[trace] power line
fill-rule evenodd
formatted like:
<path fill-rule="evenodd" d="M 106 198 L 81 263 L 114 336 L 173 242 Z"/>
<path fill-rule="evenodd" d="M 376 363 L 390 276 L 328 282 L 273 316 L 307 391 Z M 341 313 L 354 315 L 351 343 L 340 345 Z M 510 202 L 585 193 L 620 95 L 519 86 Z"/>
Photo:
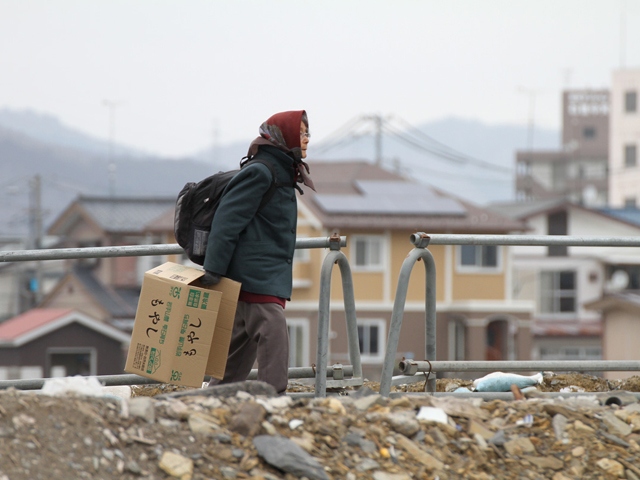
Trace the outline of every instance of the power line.
<path fill-rule="evenodd" d="M 500 174 L 512 174 L 513 170 L 507 167 L 503 167 L 459 152 L 445 144 L 436 140 L 413 126 L 403 119 L 395 117 L 390 117 L 402 124 L 402 128 L 398 128 L 380 115 L 362 115 L 352 119 L 328 137 L 331 139 L 314 146 L 314 154 L 323 153 L 353 141 L 363 135 L 357 133 L 365 122 L 375 121 L 375 140 L 376 164 L 380 164 L 382 160 L 382 133 L 384 132 L 413 148 L 457 164 L 469 164 L 483 169 L 487 169 Z"/>

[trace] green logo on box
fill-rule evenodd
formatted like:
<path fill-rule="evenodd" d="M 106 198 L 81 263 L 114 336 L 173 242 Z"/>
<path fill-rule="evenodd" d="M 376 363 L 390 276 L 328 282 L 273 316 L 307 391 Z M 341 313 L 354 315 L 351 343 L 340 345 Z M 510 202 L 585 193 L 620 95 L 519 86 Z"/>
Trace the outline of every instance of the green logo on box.
<path fill-rule="evenodd" d="M 195 308 L 198 308 L 199 305 L 201 300 L 201 292 L 197 290 L 190 289 L 187 301 L 187 306 Z"/>
<path fill-rule="evenodd" d="M 160 367 L 161 363 L 161 352 L 155 348 L 151 348 L 146 373 L 149 374 L 155 373 Z"/>

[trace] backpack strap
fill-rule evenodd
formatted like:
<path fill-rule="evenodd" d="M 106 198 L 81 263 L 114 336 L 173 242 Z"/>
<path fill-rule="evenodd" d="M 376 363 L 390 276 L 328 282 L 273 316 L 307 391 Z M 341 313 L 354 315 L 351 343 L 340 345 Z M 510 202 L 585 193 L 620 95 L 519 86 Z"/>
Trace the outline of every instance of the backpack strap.
<path fill-rule="evenodd" d="M 248 163 L 260 163 L 268 167 L 271 173 L 272 177 L 272 182 L 269 188 L 263 197 L 259 206 L 258 211 L 261 211 L 274 195 L 277 188 L 282 187 L 289 186 L 288 184 L 277 181 L 277 176 L 275 170 L 275 168 L 272 163 L 264 159 L 259 158 L 253 157 L 245 157 L 242 159 L 240 164 L 241 168 L 245 167 Z"/>

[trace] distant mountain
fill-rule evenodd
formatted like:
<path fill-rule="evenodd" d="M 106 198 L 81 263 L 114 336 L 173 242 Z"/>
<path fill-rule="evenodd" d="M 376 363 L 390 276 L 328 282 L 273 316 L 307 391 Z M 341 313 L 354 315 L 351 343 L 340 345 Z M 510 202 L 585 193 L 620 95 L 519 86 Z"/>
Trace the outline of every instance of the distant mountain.
<path fill-rule="evenodd" d="M 54 116 L 29 110 L 14 110 L 5 108 L 0 110 L 0 126 L 17 133 L 25 135 L 39 142 L 59 147 L 69 148 L 99 155 L 106 155 L 109 148 L 109 142 L 75 130 L 63 124 L 59 119 Z M 124 153 L 128 155 L 140 154 L 133 149 L 123 148 Z"/>
<path fill-rule="evenodd" d="M 28 112 L 17 112 L 0 109 L 0 165 L 3 175 L 0 185 L 0 236 L 26 235 L 29 231 L 30 187 L 36 174 L 42 178 L 42 204 L 45 210 L 45 227 L 79 194 L 109 195 L 110 187 L 106 142 L 65 126 L 56 117 Z M 527 130 L 524 126 L 501 125 L 493 126 L 476 121 L 449 118 L 400 131 L 387 131 L 382 138 L 382 165 L 424 183 L 432 185 L 480 205 L 513 199 L 513 173 L 516 150 L 526 148 Z M 126 146 L 119 146 L 113 187 L 117 196 L 175 196 L 187 181 L 199 180 L 212 173 L 237 167 L 251 139 L 195 153 L 190 158 L 170 159 L 147 155 Z M 322 148 L 326 142 L 310 143 L 308 160 L 313 174 L 313 162 L 361 159 L 373 161 L 376 152 L 374 135 L 370 132 L 347 139 L 334 148 Z M 552 130 L 535 129 L 535 149 L 554 149 L 559 147 L 559 133 Z"/>

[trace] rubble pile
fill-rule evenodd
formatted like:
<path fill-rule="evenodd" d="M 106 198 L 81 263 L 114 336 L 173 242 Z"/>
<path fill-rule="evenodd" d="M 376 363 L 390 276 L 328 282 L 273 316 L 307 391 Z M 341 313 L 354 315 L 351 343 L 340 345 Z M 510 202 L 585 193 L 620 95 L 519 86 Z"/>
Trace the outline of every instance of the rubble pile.
<path fill-rule="evenodd" d="M 240 384 L 179 391 L 166 390 L 152 396 L 139 393 L 128 399 L 110 395 L 95 396 L 70 393 L 55 395 L 11 389 L 0 391 L 0 480 L 39 479 L 298 479 L 398 480 L 419 479 L 617 479 L 640 480 L 640 405 L 635 394 L 616 391 L 615 402 L 606 402 L 607 394 L 553 396 L 531 395 L 521 400 L 491 400 L 411 393 L 395 394 L 385 399 L 368 386 L 324 398 L 275 396 L 269 386 L 256 381 Z M 438 380 L 438 388 L 445 390 L 452 381 Z M 637 377 L 622 386 L 640 385 Z"/>

